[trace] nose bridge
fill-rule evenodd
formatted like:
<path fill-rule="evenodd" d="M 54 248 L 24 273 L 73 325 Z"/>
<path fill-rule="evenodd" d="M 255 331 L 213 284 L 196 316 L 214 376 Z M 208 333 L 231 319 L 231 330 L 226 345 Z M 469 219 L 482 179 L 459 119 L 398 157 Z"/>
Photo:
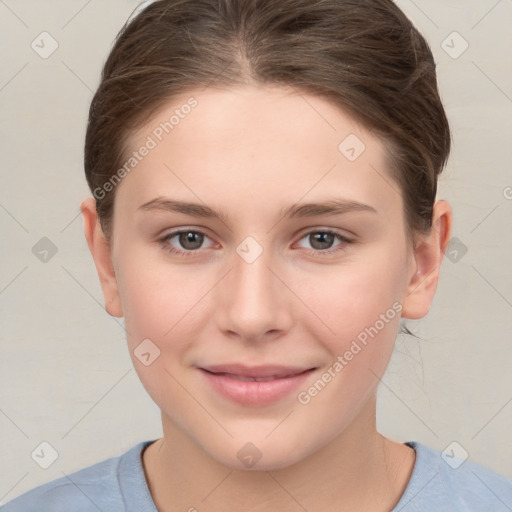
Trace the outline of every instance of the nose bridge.
<path fill-rule="evenodd" d="M 272 250 L 267 247 L 265 248 L 256 242 L 249 240 L 241 243 L 237 249 L 237 255 L 235 258 L 235 287 L 240 299 L 255 297 L 260 301 L 262 295 L 268 294 L 273 286 L 271 282 L 274 278 L 273 274 L 270 271 L 273 259 Z"/>
<path fill-rule="evenodd" d="M 267 247 L 252 237 L 247 237 L 236 247 L 236 251 L 233 255 L 233 265 L 223 287 L 224 321 L 223 329 L 233 331 L 242 337 L 257 338 L 269 331 L 281 330 L 286 328 L 286 319 L 290 318 L 290 313 L 287 309 L 290 303 L 286 288 L 276 276 L 274 266 L 275 258 L 271 247 Z"/>

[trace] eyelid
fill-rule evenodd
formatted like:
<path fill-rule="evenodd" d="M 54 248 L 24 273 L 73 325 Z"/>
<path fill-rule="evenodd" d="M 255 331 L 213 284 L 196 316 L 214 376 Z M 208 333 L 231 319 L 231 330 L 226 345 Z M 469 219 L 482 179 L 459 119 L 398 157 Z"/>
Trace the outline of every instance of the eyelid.
<path fill-rule="evenodd" d="M 357 238 L 356 234 L 351 232 L 346 229 L 336 228 L 334 227 L 324 226 L 320 226 L 311 228 L 312 227 L 304 228 L 304 230 L 299 230 L 295 236 L 302 238 L 306 235 L 311 233 L 322 232 L 328 232 L 339 236 L 344 238 L 355 242 Z"/>

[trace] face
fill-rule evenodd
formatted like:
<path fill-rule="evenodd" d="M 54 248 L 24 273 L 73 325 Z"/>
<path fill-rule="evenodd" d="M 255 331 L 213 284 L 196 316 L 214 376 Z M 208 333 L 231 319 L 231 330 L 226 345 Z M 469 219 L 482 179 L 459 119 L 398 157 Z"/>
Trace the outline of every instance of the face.
<path fill-rule="evenodd" d="M 383 144 L 338 108 L 319 97 L 295 94 L 291 89 L 245 87 L 240 89 L 195 91 L 169 102 L 150 122 L 130 138 L 130 153 L 138 151 L 137 162 L 117 185 L 113 223 L 112 255 L 120 312 L 124 316 L 131 358 L 143 385 L 162 412 L 163 422 L 180 429 L 198 446 L 222 464 L 242 468 L 250 456 L 261 457 L 257 469 L 282 468 L 301 460 L 337 439 L 363 412 L 388 364 L 399 325 L 401 307 L 415 265 L 404 222 L 403 203 L 396 184 L 388 177 Z"/>

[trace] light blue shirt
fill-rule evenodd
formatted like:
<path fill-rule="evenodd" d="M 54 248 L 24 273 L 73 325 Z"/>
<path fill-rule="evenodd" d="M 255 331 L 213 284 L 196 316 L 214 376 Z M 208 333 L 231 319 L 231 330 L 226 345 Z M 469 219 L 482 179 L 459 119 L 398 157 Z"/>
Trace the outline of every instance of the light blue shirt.
<path fill-rule="evenodd" d="M 158 512 L 150 494 L 142 465 L 141 454 L 143 449 L 154 441 L 145 441 L 136 445 L 122 455 L 110 458 L 30 490 L 0 507 L 0 512 Z M 487 468 L 467 460 L 460 464 L 459 459 L 443 459 L 441 453 L 418 442 L 407 442 L 416 452 L 416 460 L 411 477 L 404 493 L 392 512 L 512 512 L 512 481 Z M 198 504 L 191 503 L 191 508 L 201 509 L 198 497 Z"/>

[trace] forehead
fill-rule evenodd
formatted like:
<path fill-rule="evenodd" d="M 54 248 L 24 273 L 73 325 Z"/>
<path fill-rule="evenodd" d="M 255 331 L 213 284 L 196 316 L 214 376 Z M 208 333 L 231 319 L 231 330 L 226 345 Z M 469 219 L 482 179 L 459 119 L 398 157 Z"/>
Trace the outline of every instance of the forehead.
<path fill-rule="evenodd" d="M 290 87 L 261 87 L 245 86 L 240 88 L 192 90 L 168 102 L 148 122 L 129 138 L 129 154 L 146 145 L 153 146 L 125 179 L 128 183 L 131 201 L 140 205 L 158 196 L 167 195 L 180 199 L 204 199 L 210 204 L 229 198 L 233 205 L 243 209 L 252 207 L 247 200 L 264 197 L 267 202 L 291 203 L 307 196 L 307 200 L 315 200 L 329 192 L 352 199 L 372 204 L 375 208 L 390 200 L 396 203 L 397 189 L 387 176 L 385 149 L 381 141 L 334 104 L 320 97 L 299 93 Z"/>

